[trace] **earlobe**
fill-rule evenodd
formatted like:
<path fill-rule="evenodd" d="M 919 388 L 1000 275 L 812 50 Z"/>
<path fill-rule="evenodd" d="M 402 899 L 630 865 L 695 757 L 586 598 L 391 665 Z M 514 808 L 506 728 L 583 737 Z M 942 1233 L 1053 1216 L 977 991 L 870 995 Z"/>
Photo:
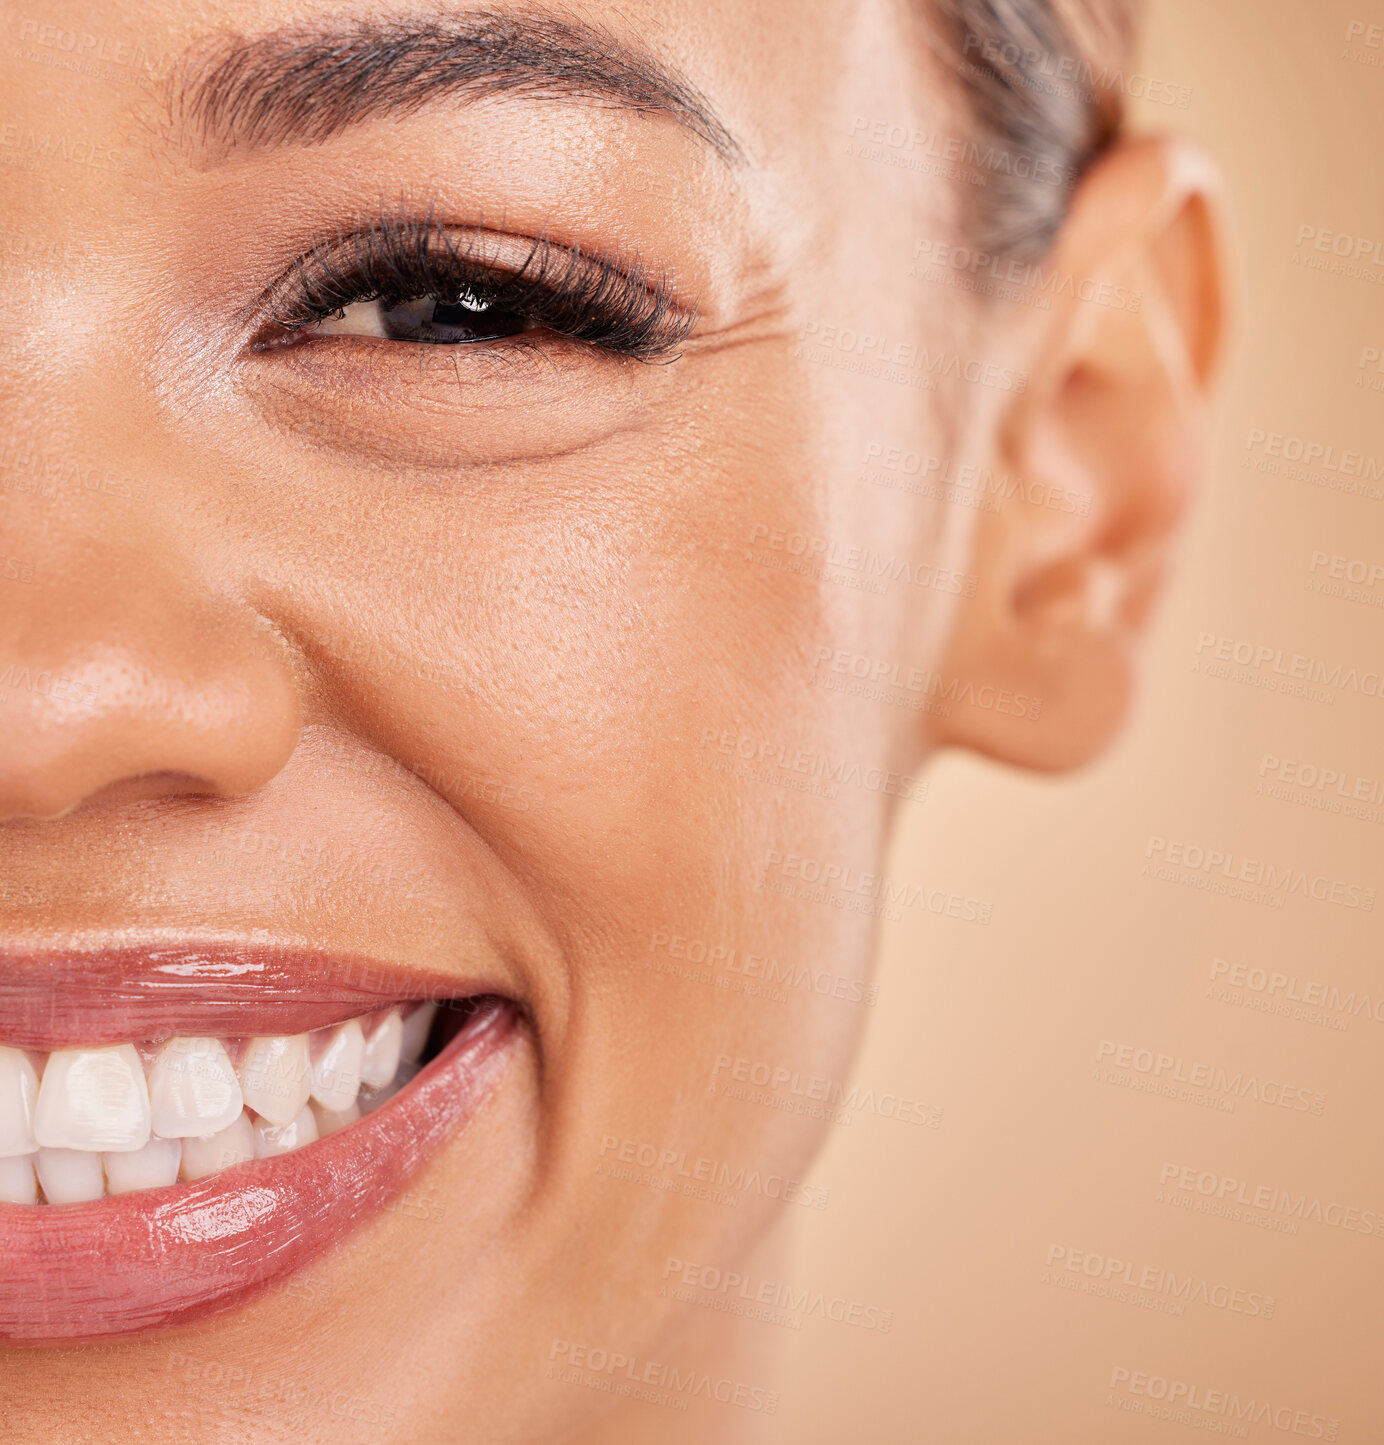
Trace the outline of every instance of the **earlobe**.
<path fill-rule="evenodd" d="M 947 662 L 952 673 L 982 687 L 1034 700 L 1023 711 L 961 706 L 935 726 L 933 742 L 966 747 L 1021 766 L 1056 771 L 1085 763 L 1101 751 L 1127 715 L 1144 628 L 1168 567 L 1174 537 L 1200 470 L 1206 400 L 1222 347 L 1225 305 L 1218 178 L 1213 166 L 1194 148 L 1177 140 L 1141 139 L 1116 146 L 1083 177 L 1066 223 L 1042 269 L 1055 278 L 1053 307 L 1029 347 L 1027 390 L 1013 398 L 997 432 L 995 464 L 1018 482 L 1005 508 L 978 519 L 973 566 L 981 584 L 958 617 Z"/>

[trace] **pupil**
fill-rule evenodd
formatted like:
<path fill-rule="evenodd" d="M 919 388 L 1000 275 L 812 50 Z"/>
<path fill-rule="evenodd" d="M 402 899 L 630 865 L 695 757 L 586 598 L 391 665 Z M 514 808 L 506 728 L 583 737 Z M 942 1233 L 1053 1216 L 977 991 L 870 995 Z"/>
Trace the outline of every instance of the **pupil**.
<path fill-rule="evenodd" d="M 383 306 L 381 314 L 386 333 L 390 338 L 428 344 L 459 344 L 513 336 L 529 328 L 528 319 L 511 310 L 489 304 L 465 289 L 452 300 L 431 296 L 412 299 Z"/>

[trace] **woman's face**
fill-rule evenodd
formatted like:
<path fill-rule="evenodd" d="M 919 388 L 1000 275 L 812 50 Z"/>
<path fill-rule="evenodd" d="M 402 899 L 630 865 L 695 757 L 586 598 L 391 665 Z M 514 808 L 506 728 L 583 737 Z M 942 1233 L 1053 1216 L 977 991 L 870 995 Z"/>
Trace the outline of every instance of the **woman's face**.
<path fill-rule="evenodd" d="M 839 1082 L 875 996 L 867 979 L 888 824 L 946 718 L 1037 727 L 1037 689 L 957 665 L 958 607 L 976 604 L 975 505 L 948 505 L 891 453 L 926 459 L 921 480 L 976 461 L 1022 384 L 1033 320 L 989 328 L 963 291 L 909 276 L 917 246 L 953 234 L 955 198 L 934 143 L 965 125 L 925 80 L 894 5 L 825 0 L 574 3 L 560 13 L 475 6 L 145 2 L 108 11 L 4 4 L 0 357 L 5 577 L 0 615 L 0 986 L 18 1026 L 0 1041 L 41 1052 L 182 1036 L 283 1036 L 423 997 L 503 996 L 515 1005 L 425 1097 L 428 1076 L 332 1140 L 204 1182 L 206 1208 L 189 1224 L 172 1186 L 155 1212 L 139 1195 L 0 1215 L 0 1312 L 7 1337 L 49 1346 L 8 1352 L 0 1391 L 23 1439 L 68 1439 L 76 1421 L 175 1433 L 237 1420 L 256 1437 L 357 1438 L 551 1440 L 605 1399 L 560 1377 L 598 1350 L 676 1362 L 682 1317 L 667 1285 L 670 1259 L 732 1268 L 776 1216 L 827 1202 L 804 1178 L 825 1122 L 755 1101 L 765 1070 Z M 434 308 L 376 294 L 448 264 L 468 278 Z M 330 1169 L 287 1165 L 336 1146 Z M 965 911 L 940 883 L 925 906 Z"/>

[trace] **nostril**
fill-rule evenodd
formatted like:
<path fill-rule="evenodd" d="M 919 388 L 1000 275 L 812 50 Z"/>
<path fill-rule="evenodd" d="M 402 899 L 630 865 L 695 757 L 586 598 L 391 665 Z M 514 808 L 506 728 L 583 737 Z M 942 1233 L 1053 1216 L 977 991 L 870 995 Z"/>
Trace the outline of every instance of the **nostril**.
<path fill-rule="evenodd" d="M 153 771 L 119 780 L 99 789 L 77 805 L 77 810 L 124 807 L 138 802 L 179 797 L 213 797 L 221 795 L 221 790 L 208 778 L 189 773 L 172 771 Z"/>
<path fill-rule="evenodd" d="M 120 780 L 74 799 L 70 793 L 32 789 L 26 801 L 16 800 L 6 820 L 12 822 L 52 822 L 87 810 L 116 809 L 144 802 L 182 798 L 220 797 L 219 790 L 207 779 L 186 773 L 168 772 L 153 772 Z"/>

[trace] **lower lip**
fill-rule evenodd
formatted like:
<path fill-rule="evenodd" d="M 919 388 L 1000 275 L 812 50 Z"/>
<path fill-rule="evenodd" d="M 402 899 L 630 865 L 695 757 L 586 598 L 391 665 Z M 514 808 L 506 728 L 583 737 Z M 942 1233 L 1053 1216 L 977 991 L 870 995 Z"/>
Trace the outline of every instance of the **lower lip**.
<path fill-rule="evenodd" d="M 434 1061 L 393 1099 L 354 1125 L 294 1153 L 238 1165 L 204 1180 L 72 1206 L 0 1206 L 0 1342 L 33 1344 L 69 1342 L 128 1335 L 187 1323 L 247 1303 L 343 1239 L 353 1228 L 388 1204 L 448 1139 L 469 1123 L 498 1082 L 517 1033 L 517 1011 L 506 1000 L 488 1001 Z"/>

